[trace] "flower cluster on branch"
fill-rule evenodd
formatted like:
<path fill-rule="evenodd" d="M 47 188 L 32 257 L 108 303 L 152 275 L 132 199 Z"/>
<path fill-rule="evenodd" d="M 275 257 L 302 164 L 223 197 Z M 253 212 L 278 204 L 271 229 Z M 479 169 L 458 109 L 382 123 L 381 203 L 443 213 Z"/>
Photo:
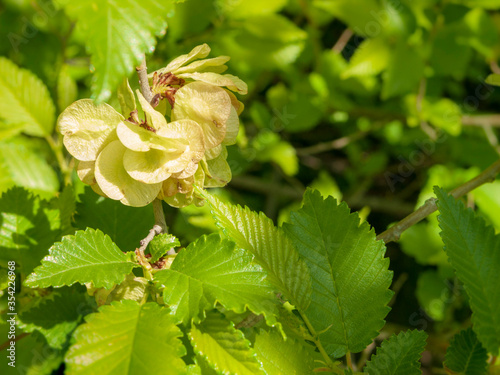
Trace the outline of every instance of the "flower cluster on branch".
<path fill-rule="evenodd" d="M 174 207 L 182 207 L 192 203 L 201 204 L 202 200 L 196 194 L 194 187 L 222 187 L 231 180 L 231 171 L 227 161 L 227 146 L 235 143 L 239 128 L 239 115 L 244 108 L 233 93 L 247 94 L 247 85 L 237 77 L 229 74 L 222 74 L 227 68 L 226 63 L 230 57 L 206 58 L 210 51 L 209 45 L 204 44 L 194 48 L 190 53 L 177 57 L 165 67 L 147 76 L 154 96 L 150 104 L 139 91 L 136 92 L 137 100 L 126 79 L 117 91 L 122 114 L 106 103 L 97 105 L 90 99 L 79 100 L 67 108 L 58 118 L 58 127 L 68 152 L 79 161 L 77 171 L 79 178 L 97 193 L 131 206 L 145 206 L 158 197 Z M 138 106 L 145 117 L 140 116 Z"/>

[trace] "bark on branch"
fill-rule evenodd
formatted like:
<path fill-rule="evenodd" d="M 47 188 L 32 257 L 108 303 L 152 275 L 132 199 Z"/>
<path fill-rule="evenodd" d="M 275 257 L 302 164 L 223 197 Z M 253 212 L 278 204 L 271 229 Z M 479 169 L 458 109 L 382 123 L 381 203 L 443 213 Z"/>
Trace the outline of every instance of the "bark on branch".
<path fill-rule="evenodd" d="M 153 98 L 153 95 L 151 89 L 149 85 L 149 81 L 147 75 L 147 68 L 146 59 L 144 56 L 144 58 L 140 65 L 136 67 L 136 70 L 139 78 L 140 90 L 145 99 L 149 102 L 151 102 Z"/>
<path fill-rule="evenodd" d="M 437 210 L 436 198 L 430 198 L 421 207 L 387 230 L 377 236 L 377 240 L 382 240 L 386 243 L 399 240 L 400 236 L 404 231 L 422 220 Z M 492 182 L 500 171 L 500 160 L 498 160 L 480 174 L 462 185 L 452 190 L 450 193 L 453 197 L 458 198 L 463 196 L 480 186 L 488 182 Z"/>
<path fill-rule="evenodd" d="M 163 209 L 161 200 L 156 198 L 153 202 L 153 210 L 154 212 L 155 224 L 148 234 L 148 236 L 141 240 L 140 246 L 137 250 L 141 258 L 145 260 L 144 251 L 149 243 L 151 242 L 156 235 L 163 233 L 168 233 L 168 226 L 167 226 Z M 153 95 L 149 83 L 147 75 L 147 68 L 146 59 L 145 56 L 140 65 L 136 69 L 139 78 L 140 90 L 145 99 L 149 102 L 153 100 Z"/>

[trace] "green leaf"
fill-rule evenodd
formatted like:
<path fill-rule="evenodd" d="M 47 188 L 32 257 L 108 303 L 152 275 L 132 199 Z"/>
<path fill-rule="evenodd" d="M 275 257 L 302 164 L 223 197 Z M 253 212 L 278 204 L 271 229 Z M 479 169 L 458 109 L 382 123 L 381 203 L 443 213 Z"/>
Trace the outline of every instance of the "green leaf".
<path fill-rule="evenodd" d="M 384 324 L 384 319 L 390 309 L 386 306 L 393 294 L 389 289 L 393 273 L 388 270 L 389 259 L 384 258 L 385 249 L 384 242 L 376 240 L 374 231 L 365 221 L 361 225 L 358 215 L 351 212 L 345 203 L 339 204 L 331 197 L 324 200 L 318 191 L 307 190 L 304 197 L 303 206 L 299 211 L 291 213 L 291 224 L 284 223 L 284 229 L 311 270 L 312 282 L 312 302 L 304 313 L 328 353 L 338 359 L 347 352 L 358 352 L 364 349 L 376 336 Z"/>
<path fill-rule="evenodd" d="M 373 15 L 377 14 L 381 11 L 381 7 L 378 1 L 374 0 L 361 0 L 355 8 L 349 0 L 314 0 L 312 4 L 332 14 L 337 17 L 345 23 L 358 34 L 364 37 L 373 36 L 370 26 L 376 23 L 380 32 L 381 26 L 377 22 Z"/>
<path fill-rule="evenodd" d="M 148 280 L 143 277 L 137 277 L 132 273 L 127 275 L 124 281 L 111 290 L 107 290 L 103 288 L 97 289 L 93 295 L 98 305 L 109 304 L 114 301 L 127 300 L 131 300 L 136 301 L 142 304 L 146 302 L 149 294 L 148 289 L 150 285 Z"/>
<path fill-rule="evenodd" d="M 420 222 L 404 231 L 400 238 L 401 249 L 409 256 L 414 257 L 417 263 L 424 265 L 439 265 L 448 264 L 446 255 L 442 248 L 442 242 L 439 233 L 439 227 L 433 222 Z"/>
<path fill-rule="evenodd" d="M 473 191 L 474 200 L 478 207 L 480 208 L 481 212 L 485 213 L 497 230 L 500 230 L 500 215 L 497 213 L 500 212 L 500 181 L 497 180 L 490 183 L 481 186 Z"/>
<path fill-rule="evenodd" d="M 37 193 L 51 196 L 58 191 L 60 186 L 58 177 L 55 171 L 47 162 L 42 154 L 36 151 L 26 142 L 22 142 L 24 139 L 19 138 L 17 143 L 0 143 L 0 172 L 2 176 L 0 178 L 0 191 L 4 191 L 14 185 L 23 187 Z"/>
<path fill-rule="evenodd" d="M 92 87 L 93 96 L 100 102 L 109 98 L 123 78 L 129 76 L 133 69 L 142 61 L 144 53 L 149 53 L 153 51 L 156 43 L 155 35 L 162 35 L 167 27 L 166 20 L 167 13 L 172 9 L 173 1 L 137 0 L 125 0 L 118 2 L 114 0 L 84 0 L 76 2 L 68 2 L 65 6 L 65 10 L 68 16 L 76 20 L 77 28 L 85 37 L 87 48 L 91 55 L 91 61 L 95 69 L 95 74 Z"/>
<path fill-rule="evenodd" d="M 404 37 L 411 34 L 415 28 L 415 17 L 404 3 L 395 4 L 390 1 L 384 0 L 379 1 L 373 0 L 359 0 L 354 8 L 350 0 L 314 0 L 313 4 L 318 7 L 327 11 L 339 18 L 351 28 L 355 33 L 365 37 L 375 37 L 381 34 L 391 37 L 391 39 Z"/>
<path fill-rule="evenodd" d="M 420 55 L 415 48 L 411 48 L 405 43 L 400 43 L 394 48 L 388 67 L 382 76 L 383 80 L 383 84 L 381 96 L 383 100 L 386 100 L 406 93 L 412 91 L 416 92 L 419 83 L 424 73 L 424 64 Z"/>
<path fill-rule="evenodd" d="M 60 113 L 65 109 L 77 99 L 78 95 L 78 89 L 77 84 L 68 71 L 69 70 L 68 65 L 63 65 L 60 72 L 57 82 L 57 102 Z"/>
<path fill-rule="evenodd" d="M 76 328 L 79 323 L 83 306 L 87 303 L 84 295 L 73 290 L 74 291 L 55 292 L 43 299 L 36 305 L 20 313 L 19 318 L 19 326 L 23 331 L 28 332 L 39 331 L 45 338 L 50 346 L 56 349 L 62 349 L 68 339 L 68 335 Z"/>
<path fill-rule="evenodd" d="M 16 187 L 3 194 L 0 199 L 0 259 L 4 261 L 16 261 L 17 265 L 20 269 L 23 276 L 27 275 L 39 264 L 41 259 L 48 253 L 49 248 L 54 242 L 58 238 L 59 232 L 51 227 L 51 220 L 48 215 L 48 203 L 32 195 L 22 188 Z"/>
<path fill-rule="evenodd" d="M 419 274 L 417 283 L 416 296 L 420 305 L 425 311 L 426 314 L 435 321 L 442 321 L 445 317 L 446 302 L 445 298 L 450 297 L 445 293 L 449 293 L 449 289 L 445 283 L 445 279 L 439 275 L 439 273 L 435 270 L 428 270 Z"/>
<path fill-rule="evenodd" d="M 60 194 L 56 201 L 57 206 L 60 212 L 60 229 L 62 235 L 73 234 L 75 231 L 72 224 L 73 220 L 73 215 L 75 214 L 76 208 L 75 192 L 72 185 L 67 185 Z"/>
<path fill-rule="evenodd" d="M 356 50 L 350 61 L 347 69 L 342 74 L 342 78 L 348 78 L 354 76 L 369 76 L 378 74 L 385 70 L 389 63 L 390 62 L 391 52 L 388 42 L 385 38 L 380 37 L 378 38 L 368 39 L 364 40 Z"/>
<path fill-rule="evenodd" d="M 241 331 L 235 329 L 233 323 L 225 319 L 218 313 L 210 313 L 207 317 L 200 325 L 193 326 L 189 334 L 190 339 L 196 353 L 204 358 L 212 367 L 220 372 L 242 375 L 248 375 L 263 374 L 260 363 L 257 361 L 255 353 Z"/>
<path fill-rule="evenodd" d="M 446 368 L 456 373 L 467 375 L 483 375 L 487 374 L 488 358 L 488 353 L 476 336 L 471 327 L 455 335 L 450 341 L 450 345 L 447 349 L 444 364 Z"/>
<path fill-rule="evenodd" d="M 438 208 L 440 212 L 439 221 L 442 232 L 441 236 L 445 245 L 445 250 L 458 278 L 462 281 L 470 299 L 470 306 L 473 312 L 472 316 L 473 328 L 479 339 L 487 350 L 494 355 L 498 354 L 500 346 L 500 287 L 500 238 L 491 226 L 487 226 L 483 218 L 477 217 L 471 209 L 467 209 L 462 203 L 456 200 L 442 189 L 436 188 L 435 190 L 438 200 Z"/>
<path fill-rule="evenodd" d="M 9 279 L 8 270 L 4 268 L 0 268 L 0 291 L 2 291 L 8 288 L 9 282 L 10 281 Z"/>
<path fill-rule="evenodd" d="M 155 280 L 161 285 L 165 286 L 163 293 L 165 303 L 170 306 L 174 315 L 186 325 L 193 317 L 197 322 L 201 312 L 214 306 L 217 301 L 227 309 L 241 314 L 247 309 L 258 315 L 263 313 L 269 325 L 273 326 L 277 324 L 276 318 L 277 312 L 273 290 L 260 266 L 252 263 L 252 256 L 242 249 L 235 248 L 233 241 L 222 240 L 218 234 L 213 234 L 208 237 L 204 236 L 192 243 L 185 249 L 178 253 L 170 269 L 161 271 L 155 274 Z"/>
<path fill-rule="evenodd" d="M 298 173 L 299 165 L 299 161 L 294 147 L 290 143 L 281 140 L 280 136 L 278 134 L 268 131 L 264 131 L 254 138 L 253 145 L 256 151 L 256 159 L 262 162 L 272 161 L 279 165 L 285 174 L 292 176 Z"/>
<path fill-rule="evenodd" d="M 424 331 L 413 330 L 413 331 L 402 332 L 397 335 L 393 335 L 388 339 L 383 341 L 381 347 L 378 348 L 376 354 L 372 356 L 370 361 L 366 365 L 363 372 L 370 375 L 421 375 L 420 364 L 420 360 L 421 354 L 425 348 L 427 335 Z"/>
<path fill-rule="evenodd" d="M 181 246 L 179 240 L 174 236 L 170 234 L 162 234 L 157 236 L 150 242 L 148 246 L 149 252 L 151 256 L 150 262 L 154 263 L 167 253 L 171 248 L 177 247 Z"/>
<path fill-rule="evenodd" d="M 258 360 L 262 363 L 263 367 L 267 374 L 286 374 L 288 375 L 311 374 L 315 366 L 314 359 L 314 349 L 311 345 L 288 338 L 285 342 L 280 333 L 274 330 L 270 332 L 261 330 L 257 335 L 255 340 L 254 349 L 257 354 Z"/>
<path fill-rule="evenodd" d="M 186 373 L 186 367 L 181 358 L 186 350 L 178 338 L 183 335 L 180 330 L 175 324 L 167 309 L 161 307 L 156 303 L 149 303 L 141 305 L 134 301 L 125 300 L 101 307 L 98 312 L 85 317 L 86 323 L 78 327 L 73 336 L 75 342 L 69 349 L 66 355 L 66 374 L 71 375 L 109 374 L 124 375 L 128 374 L 132 375 L 182 374 Z"/>
<path fill-rule="evenodd" d="M 463 80 L 473 54 L 470 46 L 463 43 L 463 39 L 468 33 L 467 29 L 464 23 L 459 23 L 455 22 L 447 25 L 438 30 L 432 44 L 432 53 L 429 62 L 436 75 L 441 76 L 452 77 L 458 80 Z"/>
<path fill-rule="evenodd" d="M 1 121 L 0 122 L 0 141 L 2 141 L 10 139 L 16 136 L 22 132 L 25 125 L 21 124 L 7 124 Z"/>
<path fill-rule="evenodd" d="M 236 2 L 231 0 L 215 0 L 216 6 L 223 14 L 231 18 L 242 19 L 254 16 L 260 16 L 266 14 L 275 13 L 281 10 L 286 4 L 288 0 L 240 0 Z"/>
<path fill-rule="evenodd" d="M 453 0 L 452 3 L 457 3 L 463 6 L 474 7 L 480 7 L 486 9 L 499 9 L 500 7 L 500 1 L 498 0 Z"/>
<path fill-rule="evenodd" d="M 497 27 L 493 18 L 486 11 L 479 8 L 475 8 L 468 12 L 465 16 L 463 21 L 467 26 L 471 35 L 466 40 L 468 44 L 489 59 L 494 58 L 495 48 L 499 40 Z"/>
<path fill-rule="evenodd" d="M 301 132 L 313 129 L 320 121 L 325 111 L 323 99 L 318 94 L 307 79 L 303 79 L 288 88 L 283 83 L 279 83 L 268 90 L 266 94 L 268 104 L 272 109 L 273 117 L 268 119 L 264 125 L 268 129 L 275 132 L 283 128 L 290 132 Z M 314 81 L 323 78 L 317 75 L 310 75 L 308 79 Z M 276 143 L 282 143 L 289 144 L 285 142 L 275 133 L 270 133 L 278 137 Z M 285 163 L 274 160 L 286 171 Z M 329 94 L 324 92 L 322 93 L 326 96 Z"/>
<path fill-rule="evenodd" d="M 446 98 L 442 98 L 438 100 L 425 100 L 422 107 L 422 115 L 426 117 L 430 122 L 433 125 L 446 131 L 455 137 L 461 133 L 462 123 L 461 121 L 462 115 L 461 107 L 451 100 Z"/>
<path fill-rule="evenodd" d="M 264 15 L 249 17 L 243 23 L 239 24 L 232 29 L 221 29 L 220 47 L 224 50 L 231 51 L 232 65 L 238 67 L 237 70 L 267 70 L 286 67 L 295 62 L 304 48 L 307 37 L 307 33 L 287 18 L 279 14 L 264 14 Z"/>
<path fill-rule="evenodd" d="M 500 7 L 500 1 L 498 0 L 452 0 L 452 3 L 456 3 L 462 6 L 475 7 L 479 7 L 487 9 L 499 9 Z"/>
<path fill-rule="evenodd" d="M 98 230 L 89 228 L 85 231 L 79 231 L 73 236 L 64 236 L 62 241 L 54 244 L 49 250 L 49 255 L 42 260 L 42 264 L 38 267 L 34 271 L 25 281 L 25 286 L 42 288 L 47 286 L 60 287 L 66 285 L 70 286 L 77 282 L 82 283 L 93 283 L 95 288 L 103 287 L 108 289 L 117 284 L 121 283 L 136 265 L 128 260 L 126 255 L 113 243 L 110 237 Z"/>
<path fill-rule="evenodd" d="M 213 216 L 225 234 L 235 242 L 238 247 L 248 250 L 253 254 L 257 263 L 261 265 L 268 275 L 269 281 L 281 292 L 299 309 L 305 310 L 310 302 L 311 294 L 311 279 L 307 265 L 299 256 L 292 243 L 285 235 L 281 229 L 274 226 L 273 222 L 262 213 L 253 212 L 247 207 L 243 208 L 238 205 L 232 205 L 224 203 L 214 196 L 203 192 L 203 196 L 211 207 Z"/>
<path fill-rule="evenodd" d="M 131 88 L 127 78 L 123 78 L 123 79 L 117 91 L 117 97 L 120 104 L 121 109 L 121 113 L 127 118 L 131 113 L 133 111 L 137 109 L 135 95 Z"/>
<path fill-rule="evenodd" d="M 54 105 L 47 88 L 42 81 L 29 71 L 20 68 L 4 57 L 0 57 L 0 118 L 11 124 L 23 124 L 23 131 L 29 135 L 41 137 L 50 135 L 53 131 L 55 119 L 55 110 Z"/>
<path fill-rule="evenodd" d="M 154 224 L 154 217 L 152 205 L 138 208 L 124 205 L 118 201 L 113 200 L 102 197 L 96 194 L 90 187 L 86 187 L 84 194 L 79 196 L 80 201 L 77 205 L 77 214 L 75 220 L 75 226 L 79 229 L 83 230 L 88 227 L 98 228 L 110 237 L 122 251 L 131 251 L 138 247 L 141 240 L 145 238 Z"/>
<path fill-rule="evenodd" d="M 197 364 L 192 364 L 188 366 L 187 367 L 187 375 L 209 375 L 207 372 L 203 371 L 199 365 Z M 214 370 L 210 369 L 211 370 L 210 374 L 217 374 Z"/>
<path fill-rule="evenodd" d="M 500 86 L 500 74 L 491 74 L 486 78 L 485 83 L 490 84 L 488 85 Z"/>

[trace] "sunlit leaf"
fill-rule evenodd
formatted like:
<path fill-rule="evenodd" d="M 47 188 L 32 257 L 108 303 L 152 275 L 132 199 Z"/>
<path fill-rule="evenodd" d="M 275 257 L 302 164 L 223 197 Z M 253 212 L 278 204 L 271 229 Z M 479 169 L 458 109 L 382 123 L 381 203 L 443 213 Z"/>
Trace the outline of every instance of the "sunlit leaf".
<path fill-rule="evenodd" d="M 32 73 L 29 71 L 18 67 L 8 59 L 0 56 L 0 118 L 11 124 L 23 124 L 23 132 L 30 135 L 42 137 L 51 134 L 54 127 L 55 113 L 55 108 L 48 90 L 44 83 Z"/>
<path fill-rule="evenodd" d="M 312 282 L 312 301 L 308 308 L 303 312 L 316 332 L 327 353 L 337 358 L 342 356 L 347 352 L 358 352 L 364 349 L 376 336 L 384 324 L 384 319 L 389 311 L 388 303 L 393 293 L 388 289 L 392 278 L 392 272 L 388 270 L 389 260 L 384 258 L 385 248 L 383 242 L 376 240 L 374 231 L 366 222 L 360 223 L 358 215 L 351 212 L 345 203 L 339 204 L 331 196 L 324 200 L 318 191 L 308 190 L 304 197 L 302 209 L 291 214 L 290 224 L 284 223 L 284 229 L 311 270 Z"/>
<path fill-rule="evenodd" d="M 170 249 L 181 246 L 179 240 L 174 236 L 170 234 L 162 234 L 157 236 L 150 242 L 148 246 L 149 252 L 151 256 L 150 262 L 154 263 L 167 253 Z"/>
<path fill-rule="evenodd" d="M 262 213 L 253 212 L 247 207 L 235 206 L 224 203 L 214 196 L 206 193 L 202 195 L 210 206 L 217 223 L 228 237 L 232 239 L 238 247 L 245 249 L 254 255 L 256 263 L 260 264 L 267 273 L 270 282 L 292 302 L 297 308 L 305 310 L 310 303 L 311 289 L 311 281 L 308 268 L 299 256 L 292 243 L 285 235 L 281 229 L 274 226 L 273 222 Z"/>
<path fill-rule="evenodd" d="M 161 307 L 155 303 L 149 303 L 141 305 L 133 301 L 124 300 L 100 308 L 98 312 L 85 317 L 86 323 L 78 327 L 74 335 L 74 342 L 66 354 L 66 373 L 72 375 L 80 374 L 85 375 L 95 374 L 132 375 L 136 374 L 155 375 L 163 373 L 182 374 L 186 373 L 186 366 L 181 358 L 185 353 L 185 349 L 179 338 L 183 334 L 175 324 L 167 309 Z"/>
<path fill-rule="evenodd" d="M 2 194 L 0 201 L 0 258 L 4 261 L 15 261 L 23 276 L 27 276 L 39 263 L 42 258 L 48 253 L 49 248 L 58 237 L 59 231 L 52 228 L 53 217 L 48 213 L 48 202 L 42 200 L 32 195 L 22 188 L 16 187 Z"/>
<path fill-rule="evenodd" d="M 155 279 L 159 284 L 164 286 L 163 295 L 165 303 L 169 305 L 176 317 L 185 323 L 189 322 L 193 317 L 197 322 L 201 313 L 205 310 L 214 306 L 216 301 L 223 305 L 226 309 L 241 313 L 248 309 L 258 315 L 263 313 L 270 325 L 276 325 L 276 312 L 275 297 L 271 286 L 266 279 L 266 275 L 259 266 L 251 263 L 253 257 L 245 251 L 234 247 L 234 243 L 227 240 L 221 240 L 217 234 L 206 237 L 202 237 L 180 252 L 176 257 L 169 270 L 161 271 L 155 274 Z"/>
<path fill-rule="evenodd" d="M 263 374 L 260 363 L 257 360 L 255 353 L 241 331 L 235 329 L 232 323 L 224 318 L 218 313 L 210 313 L 207 317 L 200 325 L 195 325 L 190 329 L 189 337 L 196 353 L 204 358 L 212 367 L 220 372 L 236 373 L 242 375 L 250 375 Z"/>
<path fill-rule="evenodd" d="M 54 244 L 49 251 L 49 255 L 44 258 L 42 262 L 26 280 L 24 285 L 41 288 L 50 286 L 59 287 L 66 285 L 70 286 L 77 282 L 81 284 L 92 283 L 96 287 L 104 287 L 108 289 L 124 280 L 126 275 L 137 265 L 128 260 L 126 255 L 114 244 L 108 236 L 104 235 L 101 231 L 88 228 L 86 231 L 78 231 L 75 235 L 63 237 L 62 241 Z"/>
<path fill-rule="evenodd" d="M 353 76 L 365 76 L 376 75 L 382 72 L 388 66 L 391 55 L 391 49 L 385 38 L 375 38 L 371 39 L 366 39 L 359 45 L 349 63 L 349 65 L 342 75 L 343 78 L 347 78 Z"/>
<path fill-rule="evenodd" d="M 500 86 L 500 74 L 491 74 L 486 78 L 485 83 L 496 86 Z"/>
<path fill-rule="evenodd" d="M 111 0 L 84 0 L 76 2 L 67 2 L 64 8 L 69 17 L 77 21 L 76 26 L 85 36 L 85 41 L 91 56 L 91 61 L 95 69 L 95 74 L 92 87 L 94 97 L 99 101 L 107 100 L 123 78 L 128 76 L 143 58 L 143 54 L 154 50 L 156 43 L 155 36 L 161 35 L 167 27 L 166 20 L 167 13 L 172 9 L 173 1 L 135 0 L 126 0 L 118 2 Z"/>
<path fill-rule="evenodd" d="M 255 340 L 254 349 L 257 355 L 258 360 L 262 363 L 264 370 L 269 374 L 286 374 L 293 375 L 310 374 L 316 366 L 314 362 L 314 348 L 310 345 L 303 342 L 302 343 L 289 338 L 285 341 L 280 333 L 276 331 L 269 332 L 261 330 L 257 335 Z"/>
<path fill-rule="evenodd" d="M 57 83 L 57 102 L 59 110 L 62 111 L 70 105 L 77 99 L 78 93 L 78 89 L 77 84 L 73 78 L 68 71 L 69 69 L 67 65 L 63 65 L 63 67 L 61 68 Z"/>
<path fill-rule="evenodd" d="M 133 111 L 137 109 L 134 93 L 131 88 L 127 78 L 123 78 L 122 82 L 118 88 L 117 93 L 118 100 L 120 104 L 122 114 L 127 117 Z"/>
<path fill-rule="evenodd" d="M 59 190 L 59 179 L 56 172 L 45 159 L 43 154 L 38 152 L 20 137 L 17 142 L 11 142 L 0 143 L 0 191 L 4 191 L 14 185 L 23 187 L 37 193 L 52 196 Z"/>

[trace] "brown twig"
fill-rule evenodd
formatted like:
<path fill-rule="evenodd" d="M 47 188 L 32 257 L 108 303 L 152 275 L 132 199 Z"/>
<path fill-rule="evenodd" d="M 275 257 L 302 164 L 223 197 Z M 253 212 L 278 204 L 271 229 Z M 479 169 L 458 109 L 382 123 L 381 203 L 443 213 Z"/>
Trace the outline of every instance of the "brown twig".
<path fill-rule="evenodd" d="M 496 153 L 500 155 L 500 148 L 498 139 L 491 126 L 485 125 L 482 127 L 483 129 L 486 137 L 491 146 L 495 149 Z"/>
<path fill-rule="evenodd" d="M 500 67 L 495 59 L 492 59 L 490 62 L 490 67 L 493 73 L 498 74 L 500 74 Z"/>
<path fill-rule="evenodd" d="M 484 115 L 477 115 L 473 116 L 469 115 L 464 115 L 461 119 L 462 125 L 471 126 L 483 126 L 500 127 L 500 115 L 496 114 L 488 114 Z"/>
<path fill-rule="evenodd" d="M 159 225 L 161 229 L 161 233 L 168 233 L 168 227 L 166 223 L 166 222 L 162 205 L 162 201 L 156 198 L 153 202 L 153 206 L 155 221 L 155 225 Z"/>
<path fill-rule="evenodd" d="M 422 220 L 437 210 L 436 198 L 430 198 L 418 209 L 390 228 L 377 236 L 377 240 L 382 240 L 386 243 L 399 240 L 402 233 L 409 228 Z M 500 160 L 498 160 L 480 174 L 462 185 L 452 190 L 450 193 L 454 198 L 459 198 L 485 183 L 494 181 L 497 174 L 500 173 Z"/>
<path fill-rule="evenodd" d="M 145 99 L 151 103 L 153 99 L 153 95 L 150 87 L 147 75 L 147 68 L 146 59 L 145 56 L 140 65 L 136 69 L 139 78 L 140 90 Z M 153 202 L 153 206 L 155 221 L 155 225 L 158 225 L 162 230 L 158 233 L 168 233 L 168 229 L 165 218 L 161 201 L 162 200 L 156 199 Z"/>
<path fill-rule="evenodd" d="M 350 352 L 347 352 L 345 358 L 346 356 L 346 364 L 349 369 L 356 371 L 356 369 L 354 365 L 352 360 L 352 356 Z"/>
<path fill-rule="evenodd" d="M 423 102 L 425 98 L 427 86 L 427 81 L 425 77 L 421 79 L 419 84 L 418 93 L 416 99 L 416 110 L 418 115 L 420 119 L 420 126 L 423 132 L 425 132 L 431 139 L 435 141 L 437 137 L 436 131 L 430 126 L 426 120 L 422 119 Z"/>
<path fill-rule="evenodd" d="M 297 155 L 312 155 L 331 150 L 336 150 L 341 149 L 345 147 L 352 142 L 356 141 L 365 137 L 371 131 L 361 131 L 336 139 L 332 141 L 324 142 L 308 147 L 296 149 Z"/>
<path fill-rule="evenodd" d="M 392 307 L 395 302 L 399 292 L 409 277 L 407 273 L 402 273 L 398 278 L 392 285 L 392 289 L 394 293 L 391 299 L 388 304 L 389 307 Z"/>
<path fill-rule="evenodd" d="M 371 354 L 376 348 L 376 342 L 372 341 L 363 351 L 357 363 L 358 372 L 362 370 L 369 358 Z"/>
<path fill-rule="evenodd" d="M 280 196 L 295 200 L 301 200 L 306 189 L 298 188 L 283 184 L 278 184 L 271 182 L 266 182 L 256 177 L 247 175 L 245 176 L 237 176 L 232 179 L 230 186 L 232 187 L 265 195 L 276 194 Z M 343 198 L 350 207 L 356 209 L 368 206 L 374 211 L 386 213 L 391 215 L 400 216 L 405 215 L 412 212 L 414 206 L 399 199 L 392 199 L 388 200 L 381 197 L 373 197 L 367 196 L 355 197 L 352 196 Z"/>
<path fill-rule="evenodd" d="M 153 208 L 155 220 L 155 224 L 149 233 L 147 237 L 140 241 L 140 248 L 137 248 L 136 252 L 142 265 L 148 269 L 152 268 L 151 266 L 145 257 L 144 252 L 148 245 L 156 235 L 163 233 L 168 233 L 168 226 L 167 226 L 163 209 L 161 200 L 157 198 L 153 201 Z M 153 99 L 153 95 L 149 83 L 147 75 L 147 68 L 146 59 L 145 56 L 141 64 L 136 69 L 139 78 L 140 90 L 145 99 L 150 103 Z"/>
<path fill-rule="evenodd" d="M 353 31 L 351 29 L 347 28 L 342 33 L 332 48 L 332 51 L 338 54 L 342 52 L 348 42 L 353 35 Z"/>
<path fill-rule="evenodd" d="M 140 261 L 144 261 L 146 259 L 145 256 L 144 252 L 148 245 L 154 238 L 155 236 L 160 234 L 162 233 L 162 229 L 160 225 L 155 224 L 146 237 L 140 241 L 140 247 L 136 249 L 136 253 L 139 257 Z M 149 266 L 150 268 L 149 262 L 145 261 Z"/>
<path fill-rule="evenodd" d="M 151 103 L 153 96 L 149 83 L 147 72 L 146 58 L 144 57 L 143 61 L 141 63 L 136 69 L 139 78 L 140 90 L 142 94 L 147 101 Z"/>

